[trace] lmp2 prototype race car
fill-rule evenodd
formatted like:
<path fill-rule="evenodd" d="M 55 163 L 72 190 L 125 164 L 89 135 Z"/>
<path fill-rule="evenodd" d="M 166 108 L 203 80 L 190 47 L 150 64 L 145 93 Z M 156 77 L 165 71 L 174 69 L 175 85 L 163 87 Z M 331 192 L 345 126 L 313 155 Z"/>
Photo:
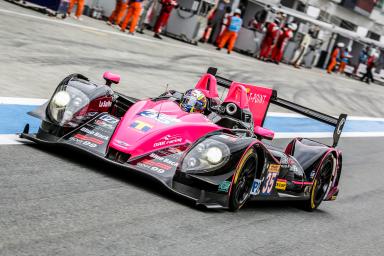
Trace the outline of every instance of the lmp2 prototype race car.
<path fill-rule="evenodd" d="M 126 171 L 142 173 L 155 179 L 173 192 L 193 200 L 197 206 L 204 206 L 208 208 L 225 208 L 233 211 L 239 209 L 249 200 L 300 200 L 304 208 L 310 211 L 316 209 L 323 200 L 335 200 L 339 191 L 338 187 L 342 166 L 342 156 L 340 151 L 336 149 L 347 115 L 341 114 L 338 119 L 318 112 L 277 97 L 277 92 L 271 89 L 237 82 L 218 76 L 216 68 L 209 68 L 193 89 L 183 93 L 171 90 L 165 92 L 158 97 L 141 100 L 123 95 L 111 89 L 112 83 L 118 84 L 120 77 L 109 72 L 104 73 L 105 85 L 96 84 L 83 75 L 73 74 L 67 77 L 61 82 L 48 102 L 29 114 L 42 120 L 37 134 L 30 134 L 28 123 L 20 137 L 42 144 L 66 147 L 88 153 L 112 164 L 126 167 Z M 335 127 L 332 147 L 309 139 L 295 138 L 287 146 L 285 150 L 279 150 L 261 141 L 274 139 L 274 132 L 262 127 L 270 103 L 286 108 Z M 218 94 L 218 85 L 229 89 L 224 101 L 220 100 Z"/>

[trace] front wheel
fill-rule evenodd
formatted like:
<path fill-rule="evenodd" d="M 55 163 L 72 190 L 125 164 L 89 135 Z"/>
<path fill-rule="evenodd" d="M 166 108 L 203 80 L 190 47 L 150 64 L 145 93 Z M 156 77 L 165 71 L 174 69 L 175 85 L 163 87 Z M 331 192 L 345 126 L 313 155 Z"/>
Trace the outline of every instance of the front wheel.
<path fill-rule="evenodd" d="M 304 209 L 308 211 L 312 211 L 318 208 L 318 207 L 324 199 L 329 189 L 332 180 L 332 176 L 334 165 L 334 157 L 331 155 L 325 159 L 313 181 L 313 183 L 310 194 L 310 198 L 303 203 Z"/>
<path fill-rule="evenodd" d="M 258 160 L 257 154 L 255 153 L 253 149 L 250 149 L 244 156 L 241 161 L 237 170 L 234 175 L 235 175 L 232 186 L 229 198 L 229 208 L 231 211 L 235 211 L 241 208 L 249 198 L 252 187 L 253 182 L 255 178 L 257 168 Z"/>

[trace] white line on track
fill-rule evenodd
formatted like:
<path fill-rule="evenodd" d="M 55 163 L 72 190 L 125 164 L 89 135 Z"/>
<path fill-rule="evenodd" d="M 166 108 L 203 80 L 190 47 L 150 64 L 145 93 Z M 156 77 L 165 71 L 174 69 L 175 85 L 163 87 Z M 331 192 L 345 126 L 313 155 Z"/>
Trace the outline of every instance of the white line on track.
<path fill-rule="evenodd" d="M 20 144 L 24 144 L 24 142 L 28 142 L 28 143 L 30 142 L 19 138 L 19 135 L 13 134 L 0 134 L 0 145 L 11 145 Z"/>
<path fill-rule="evenodd" d="M 19 105 L 36 105 L 36 106 L 44 104 L 47 100 L 47 99 L 28 98 L 23 98 L 5 97 L 0 97 L 0 104 Z"/>

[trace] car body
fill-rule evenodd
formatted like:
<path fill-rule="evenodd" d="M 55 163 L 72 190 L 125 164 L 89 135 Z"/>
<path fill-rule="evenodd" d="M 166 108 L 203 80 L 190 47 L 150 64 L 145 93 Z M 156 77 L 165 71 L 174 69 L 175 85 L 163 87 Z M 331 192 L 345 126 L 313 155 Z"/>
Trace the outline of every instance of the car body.
<path fill-rule="evenodd" d="M 195 87 L 203 92 L 208 100 L 207 110 L 203 113 L 186 113 L 178 106 L 183 94 L 176 91 L 168 91 L 158 97 L 140 100 L 114 92 L 111 88 L 111 83 L 118 83 L 119 77 L 108 72 L 104 74 L 107 84 L 99 86 L 80 74 L 70 75 L 59 84 L 51 99 L 45 104 L 29 114 L 42 120 L 39 130 L 36 134 L 30 134 L 28 123 L 20 137 L 39 143 L 65 147 L 85 152 L 113 164 L 126 167 L 128 171 L 138 172 L 154 178 L 173 192 L 193 200 L 196 204 L 211 208 L 224 208 L 236 211 L 249 200 L 300 200 L 306 209 L 315 210 L 323 200 L 335 200 L 338 193 L 338 186 L 342 165 L 342 155 L 336 146 L 346 119 L 345 113 L 335 118 L 279 98 L 273 89 L 231 81 L 217 75 L 217 69 L 210 67 Z M 262 142 L 272 138 L 275 133 L 262 127 L 270 102 L 324 122 L 335 127 L 333 146 L 330 146 L 308 139 L 294 138 L 283 151 Z M 229 89 L 226 97 L 222 102 L 218 96 L 218 85 Z"/>

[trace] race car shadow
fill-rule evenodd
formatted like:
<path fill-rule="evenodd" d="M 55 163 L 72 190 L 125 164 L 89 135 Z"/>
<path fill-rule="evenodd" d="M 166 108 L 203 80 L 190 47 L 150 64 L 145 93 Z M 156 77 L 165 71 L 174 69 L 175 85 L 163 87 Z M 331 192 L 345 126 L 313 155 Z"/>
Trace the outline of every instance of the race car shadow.
<path fill-rule="evenodd" d="M 85 168 L 116 180 L 122 181 L 141 190 L 144 190 L 167 199 L 175 201 L 191 208 L 198 209 L 195 205 L 194 202 L 186 198 L 171 192 L 159 181 L 146 175 L 140 173 L 129 171 L 125 167 L 114 165 L 108 162 L 102 161 L 102 160 L 80 151 L 67 150 L 63 150 L 63 148 L 56 145 L 51 147 L 37 144 L 24 144 L 27 146 L 44 153 L 52 155 L 72 164 Z"/>
<path fill-rule="evenodd" d="M 157 180 L 148 176 L 137 172 L 127 171 L 127 168 L 121 166 L 117 166 L 80 151 L 64 150 L 56 145 L 51 147 L 37 144 L 24 144 L 27 146 L 44 153 L 52 155 L 65 161 L 73 164 L 116 180 L 122 181 L 141 190 L 160 196 L 165 199 L 171 200 L 187 207 L 207 213 L 212 213 L 227 212 L 226 210 L 220 209 L 209 209 L 203 206 L 196 206 L 194 201 L 177 194 L 173 193 L 160 182 Z M 304 212 L 299 201 L 268 201 L 249 201 L 241 208 L 240 212 L 254 211 L 261 212 L 269 212 L 273 211 L 278 212 L 282 211 L 295 213 L 299 210 Z M 321 210 L 316 210 L 316 212 L 321 213 Z"/>

